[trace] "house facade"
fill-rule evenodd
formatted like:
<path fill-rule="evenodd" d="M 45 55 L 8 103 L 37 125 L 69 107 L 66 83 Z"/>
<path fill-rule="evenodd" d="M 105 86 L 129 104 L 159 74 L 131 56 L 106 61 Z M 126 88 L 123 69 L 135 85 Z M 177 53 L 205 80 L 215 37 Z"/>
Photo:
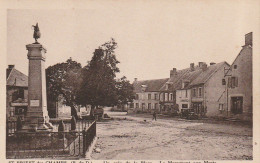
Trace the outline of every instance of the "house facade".
<path fill-rule="evenodd" d="M 26 116 L 28 105 L 28 76 L 17 70 L 14 65 L 8 65 L 8 67 L 6 70 L 6 114 L 7 120 L 12 121 L 16 121 L 19 116 L 23 121 L 24 119 L 25 114 Z"/>
<path fill-rule="evenodd" d="M 198 66 L 194 66 L 194 63 L 191 63 L 190 65 L 190 69 L 183 77 L 182 75 L 181 82 L 181 87 L 178 87 L 176 91 L 176 103 L 178 106 L 180 112 L 181 110 L 182 109 L 186 109 L 191 108 L 191 89 L 189 89 L 190 83 L 195 79 L 203 72 L 201 67 L 200 66 L 202 62 L 199 62 Z"/>
<path fill-rule="evenodd" d="M 200 66 L 202 67 L 202 71 L 198 76 L 198 77 L 191 82 L 188 88 L 189 90 L 190 88 L 191 102 L 191 108 L 193 108 L 198 115 L 211 117 L 220 116 L 225 116 L 226 112 L 225 111 L 227 106 L 226 101 L 223 95 L 226 91 L 226 87 L 222 84 L 222 80 L 225 74 L 225 70 L 229 68 L 230 66 L 227 62 L 216 63 L 211 63 L 209 67 L 208 65 L 204 63 Z"/>
<path fill-rule="evenodd" d="M 242 49 L 235 59 L 230 68 L 227 72 L 226 76 L 227 94 L 226 92 L 228 98 L 227 103 L 228 101 L 228 116 L 244 120 L 247 120 L 252 121 L 253 105 L 252 84 L 253 86 L 252 79 L 253 75 L 252 70 L 252 50 L 253 44 L 252 42 L 253 36 L 252 32 L 245 35 L 245 44 L 246 45 L 242 46 Z"/>
<path fill-rule="evenodd" d="M 160 88 L 167 82 L 168 78 L 164 78 L 166 79 L 162 79 L 148 80 L 138 81 L 136 78 L 134 82 L 133 82 L 135 97 L 131 106 L 133 107 L 135 112 L 139 111 L 142 112 L 151 112 L 155 111 L 159 112 L 160 110 L 160 99 L 159 101 L 160 95 Z"/>

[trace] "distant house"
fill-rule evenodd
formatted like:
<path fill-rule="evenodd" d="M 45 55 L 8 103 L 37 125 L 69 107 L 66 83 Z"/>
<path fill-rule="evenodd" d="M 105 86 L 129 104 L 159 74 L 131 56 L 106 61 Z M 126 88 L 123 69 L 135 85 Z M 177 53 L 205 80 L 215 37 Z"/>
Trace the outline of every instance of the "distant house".
<path fill-rule="evenodd" d="M 197 70 L 198 68 L 193 65 L 195 64 L 192 63 L 189 68 L 184 69 L 180 70 L 176 70 L 176 68 L 173 68 L 170 72 L 170 77 L 169 79 L 163 86 L 160 90 L 160 96 L 161 112 L 170 114 L 179 110 L 182 106 L 182 105 L 179 101 L 179 96 L 178 98 L 175 96 L 180 94 L 178 93 L 182 91 L 176 91 L 179 90 L 185 87 L 186 87 L 186 85 L 190 83 L 191 79 L 193 79 L 197 74 Z"/>
<path fill-rule="evenodd" d="M 181 77 L 181 86 L 177 87 L 176 92 L 176 103 L 178 106 L 179 111 L 181 111 L 181 109 L 186 109 L 191 108 L 191 89 L 189 89 L 189 87 L 192 81 L 194 80 L 203 72 L 201 67 L 199 67 L 199 65 L 203 62 L 200 62 L 197 67 L 196 65 L 195 67 L 193 62 L 192 64 L 191 62 L 190 66 L 190 70 L 185 73 L 186 74 Z"/>
<path fill-rule="evenodd" d="M 28 102 L 28 76 L 17 70 L 14 65 L 9 65 L 7 69 L 6 70 L 6 115 L 8 120 L 12 121 L 16 121 L 18 117 L 22 117 L 20 118 L 23 119 L 27 112 Z"/>
<path fill-rule="evenodd" d="M 138 81 L 136 78 L 133 84 L 135 96 L 135 100 L 134 98 L 132 107 L 134 107 L 135 111 L 149 112 L 156 111 L 154 110 L 159 111 L 160 109 L 159 98 L 160 92 L 160 88 L 167 82 L 169 78 L 164 78 L 166 79 L 160 79 L 148 80 Z"/>
<path fill-rule="evenodd" d="M 207 64 L 200 61 L 199 66 L 202 70 L 202 72 L 190 83 L 188 88 L 186 89 L 190 89 L 191 97 L 191 108 L 195 109 L 195 112 L 199 114 L 204 115 L 211 117 L 216 116 L 220 116 L 225 114 L 224 109 L 226 104 L 225 100 L 222 101 L 218 100 L 222 97 L 226 90 L 225 85 L 222 84 L 222 80 L 225 74 L 225 70 L 229 68 L 230 66 L 228 63 L 224 62 L 219 63 L 215 64 L 216 63 L 211 63 L 209 67 Z"/>
<path fill-rule="evenodd" d="M 242 49 L 237 56 L 229 69 L 226 74 L 226 82 L 227 88 L 226 95 L 228 98 L 227 103 L 228 101 L 228 116 L 244 120 L 252 120 L 253 105 L 252 84 L 252 76 L 253 78 L 252 71 L 252 45 L 253 47 L 252 38 L 252 32 L 245 35 L 245 44 L 246 45 L 242 46 Z"/>

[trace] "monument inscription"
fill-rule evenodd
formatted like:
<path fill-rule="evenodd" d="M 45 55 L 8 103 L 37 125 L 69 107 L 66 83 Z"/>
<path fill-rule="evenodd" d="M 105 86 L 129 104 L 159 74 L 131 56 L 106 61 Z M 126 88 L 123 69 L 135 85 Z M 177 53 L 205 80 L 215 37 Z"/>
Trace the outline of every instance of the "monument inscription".
<path fill-rule="evenodd" d="M 39 100 L 30 100 L 30 106 L 35 107 L 41 106 L 40 105 L 40 104 Z"/>

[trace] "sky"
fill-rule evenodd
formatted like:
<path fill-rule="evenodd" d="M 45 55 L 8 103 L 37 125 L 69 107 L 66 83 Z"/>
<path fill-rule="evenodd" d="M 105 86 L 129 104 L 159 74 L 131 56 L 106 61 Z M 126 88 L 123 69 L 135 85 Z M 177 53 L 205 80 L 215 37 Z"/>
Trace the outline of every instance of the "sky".
<path fill-rule="evenodd" d="M 251 32 L 255 33 L 255 22 L 260 20 L 258 10 L 254 8 L 255 3 L 246 3 L 246 1 L 236 1 L 236 3 L 228 1 L 211 1 L 211 3 L 196 1 L 188 1 L 188 3 L 183 3 L 183 1 L 163 1 L 160 3 L 156 3 L 144 1 L 139 2 L 135 1 L 132 3 L 112 3 L 108 5 L 83 9 L 39 9 L 35 10 L 29 9 L 9 9 L 7 12 L 7 63 L 6 68 L 10 64 L 14 64 L 16 69 L 28 75 L 28 63 L 26 45 L 34 42 L 32 25 L 34 25 L 38 22 L 41 33 L 41 37 L 38 41 L 47 49 L 45 67 L 66 61 L 70 57 L 85 66 L 89 60 L 90 61 L 94 51 L 99 46 L 113 38 L 118 44 L 116 51 L 116 57 L 120 62 L 119 67 L 121 72 L 116 77 L 126 76 L 132 82 L 136 77 L 139 80 L 169 78 L 171 68 L 177 68 L 177 70 L 189 67 L 191 63 L 205 62 L 209 64 L 211 62 L 220 62 L 225 61 L 231 64 L 240 51 L 244 43 L 244 34 Z"/>

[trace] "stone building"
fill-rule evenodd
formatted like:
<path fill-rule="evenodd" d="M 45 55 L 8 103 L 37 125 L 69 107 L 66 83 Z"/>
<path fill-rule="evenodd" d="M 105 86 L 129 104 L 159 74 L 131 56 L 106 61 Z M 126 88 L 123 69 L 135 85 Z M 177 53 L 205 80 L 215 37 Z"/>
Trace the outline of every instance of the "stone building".
<path fill-rule="evenodd" d="M 178 87 L 176 90 L 176 103 L 178 106 L 179 111 L 181 111 L 181 109 L 187 109 L 191 107 L 191 89 L 189 89 L 190 83 L 195 79 L 203 72 L 201 67 L 199 67 L 199 65 L 203 62 L 199 62 L 198 66 L 196 66 L 194 66 L 194 63 L 191 63 L 190 65 L 190 69 L 183 77 L 182 75 L 181 82 L 181 87 Z"/>
<path fill-rule="evenodd" d="M 191 101 L 191 108 L 195 109 L 195 112 L 201 115 L 205 115 L 211 117 L 224 115 L 225 114 L 224 109 L 226 106 L 225 98 L 221 102 L 221 99 L 226 90 L 225 85 L 222 84 L 222 80 L 224 76 L 225 72 L 225 70 L 229 68 L 231 66 L 226 62 L 222 62 L 215 64 L 216 63 L 212 63 L 208 67 L 206 63 L 200 62 L 199 66 L 202 70 L 202 71 L 189 85 L 187 89 L 190 89 Z"/>
<path fill-rule="evenodd" d="M 183 93 L 187 93 L 184 98 L 188 97 L 188 95 L 189 91 L 183 90 L 182 89 L 186 88 L 189 83 L 198 76 L 198 74 L 202 71 L 200 67 L 194 65 L 194 63 L 191 63 L 189 68 L 184 69 L 180 70 L 176 70 L 176 68 L 173 68 L 170 72 L 170 77 L 169 79 L 160 90 L 160 97 L 161 111 L 162 113 L 173 114 L 178 112 L 183 107 L 181 106 L 186 107 L 187 101 L 189 99 L 179 99 L 183 96 L 179 96 Z"/>
<path fill-rule="evenodd" d="M 134 112 L 135 111 L 150 112 L 155 111 L 153 110 L 159 111 L 160 106 L 159 102 L 160 88 L 167 82 L 169 78 L 167 78 L 163 79 L 148 80 L 138 81 L 136 78 L 135 81 L 133 83 L 134 88 L 135 98 L 133 101 Z"/>
<path fill-rule="evenodd" d="M 9 65 L 7 69 L 6 70 L 6 112 L 7 120 L 12 121 L 16 121 L 19 116 L 23 120 L 26 114 L 28 106 L 28 76 L 17 70 L 14 65 Z"/>
<path fill-rule="evenodd" d="M 253 47 L 252 38 L 252 32 L 245 35 L 245 45 L 242 46 L 242 49 L 237 56 L 233 62 L 229 70 L 227 71 L 226 76 L 226 82 L 227 88 L 226 95 L 228 98 L 227 102 L 228 104 L 228 117 L 231 117 L 244 120 L 252 120 L 253 107 L 252 82 L 252 76 L 253 78 L 252 69 L 252 45 Z"/>

